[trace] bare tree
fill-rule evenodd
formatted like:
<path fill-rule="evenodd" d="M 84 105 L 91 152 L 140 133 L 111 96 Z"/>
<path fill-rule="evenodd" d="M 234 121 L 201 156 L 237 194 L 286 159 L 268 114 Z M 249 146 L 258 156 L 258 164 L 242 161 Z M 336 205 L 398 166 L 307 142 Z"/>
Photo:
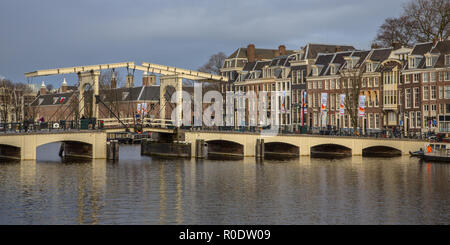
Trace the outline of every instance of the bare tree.
<path fill-rule="evenodd" d="M 116 83 L 115 87 L 118 87 L 121 83 L 122 85 L 123 80 L 118 71 L 114 70 L 108 70 L 106 71 L 102 72 L 99 78 L 99 86 L 105 96 L 106 100 L 104 101 L 103 101 L 107 107 L 113 111 L 116 115 L 120 115 L 119 104 L 119 100 L 120 96 L 118 93 L 117 89 L 113 89 L 111 86 L 111 82 L 114 76 Z M 113 115 L 111 115 L 108 111 L 109 117 L 113 117 Z"/>
<path fill-rule="evenodd" d="M 0 83 L 0 121 L 7 122 L 11 120 L 16 121 L 23 120 L 25 116 L 26 109 L 24 104 L 25 102 L 25 97 L 28 93 L 32 92 L 31 88 L 25 84 L 21 83 L 14 83 L 7 79 L 3 79 Z"/>
<path fill-rule="evenodd" d="M 226 58 L 226 56 L 223 52 L 219 52 L 219 53 L 211 55 L 210 60 L 209 58 L 208 62 L 198 69 L 198 71 L 210 73 L 218 75 L 219 73 L 220 75 L 220 70 L 222 67 Z"/>
<path fill-rule="evenodd" d="M 411 20 L 411 25 L 410 27 L 415 39 L 419 42 L 424 42 L 436 40 L 442 40 L 446 38 L 448 34 L 448 29 L 450 21 L 450 0 L 414 0 L 408 4 L 404 8 L 404 16 L 408 16 Z"/>
<path fill-rule="evenodd" d="M 353 128 L 354 132 L 356 132 L 358 127 L 359 115 L 359 97 L 361 93 L 362 85 L 362 77 L 363 73 L 362 69 L 354 68 L 350 68 L 342 71 L 342 75 L 340 79 L 340 87 L 345 95 L 344 106 L 346 111 L 350 117 L 351 124 Z"/>
<path fill-rule="evenodd" d="M 102 71 L 99 78 L 99 85 L 100 89 L 104 89 L 111 88 L 111 81 L 114 75 L 116 82 L 116 86 L 119 86 L 117 85 L 122 84 L 122 80 L 123 80 L 118 71 L 114 70 L 105 70 L 107 71 Z"/>
<path fill-rule="evenodd" d="M 404 46 L 411 46 L 414 40 L 412 34 L 411 28 L 412 24 L 410 18 L 406 16 L 402 16 L 398 18 L 387 18 L 383 24 L 380 27 L 378 31 L 377 36 L 372 44 L 372 48 L 386 47 L 390 47 L 394 45 L 394 43 L 399 43 Z"/>
<path fill-rule="evenodd" d="M 413 0 L 404 6 L 403 14 L 398 18 L 387 18 L 384 23 L 380 26 L 376 37 L 373 46 L 381 46 L 383 47 L 392 46 L 394 42 L 398 42 L 404 45 L 410 45 L 415 42 L 427 42 L 437 40 L 443 40 L 449 36 L 450 22 L 450 0 Z"/>

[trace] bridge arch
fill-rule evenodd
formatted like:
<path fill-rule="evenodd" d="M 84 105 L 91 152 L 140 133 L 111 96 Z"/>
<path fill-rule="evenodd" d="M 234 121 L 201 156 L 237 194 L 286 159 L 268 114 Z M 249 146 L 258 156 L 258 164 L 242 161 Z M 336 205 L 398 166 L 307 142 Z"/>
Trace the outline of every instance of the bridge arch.
<path fill-rule="evenodd" d="M 274 141 L 270 142 L 264 143 L 264 158 L 272 159 L 289 158 L 294 158 L 299 157 L 300 153 L 300 147 L 296 145 L 284 142 L 281 142 Z"/>
<path fill-rule="evenodd" d="M 236 159 L 243 158 L 244 156 L 244 145 L 240 143 L 234 141 L 228 140 L 218 139 L 214 139 L 216 140 L 212 140 L 206 141 L 206 142 L 208 146 L 207 153 L 208 151 L 208 158 L 215 158 Z"/>
<path fill-rule="evenodd" d="M 88 158 L 88 159 L 93 157 L 93 144 L 89 142 L 84 141 L 72 140 L 57 140 L 53 141 L 50 141 L 45 143 L 41 143 L 37 145 L 36 146 L 36 153 L 38 152 L 38 148 L 39 148 L 46 145 L 54 143 L 61 143 L 60 147 L 59 149 L 55 149 L 55 153 L 53 154 L 57 154 L 62 157 L 64 157 Z"/>
<path fill-rule="evenodd" d="M 345 157 L 352 156 L 352 148 L 340 144 L 326 143 L 324 144 L 319 144 L 311 146 L 310 151 L 310 155 L 311 157 L 330 158 L 340 158 Z"/>
<path fill-rule="evenodd" d="M 0 159 L 16 160 L 20 160 L 21 158 L 21 147 L 15 145 L 9 144 L 0 143 Z"/>
<path fill-rule="evenodd" d="M 395 147 L 383 145 L 373 145 L 375 146 L 370 146 L 362 149 L 362 156 L 369 157 L 391 157 L 400 156 L 402 155 L 402 151 Z"/>

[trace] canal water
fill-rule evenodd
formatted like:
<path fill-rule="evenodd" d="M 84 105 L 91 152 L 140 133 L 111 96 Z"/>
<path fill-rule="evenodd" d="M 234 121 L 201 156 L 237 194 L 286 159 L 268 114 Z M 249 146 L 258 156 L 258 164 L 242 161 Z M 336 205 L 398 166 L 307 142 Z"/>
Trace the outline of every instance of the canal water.
<path fill-rule="evenodd" d="M 336 160 L 312 159 L 308 157 L 286 161 L 257 161 L 253 158 L 235 161 L 166 159 L 157 159 L 140 155 L 140 146 L 120 145 L 120 161 L 115 163 L 99 160 L 84 162 L 61 162 L 57 154 L 60 144 L 48 144 L 37 149 L 38 161 L 0 162 L 0 224 L 275 224 L 450 224 L 450 164 L 420 163 L 417 159 L 406 156 L 393 158 L 372 158 L 354 157 Z"/>

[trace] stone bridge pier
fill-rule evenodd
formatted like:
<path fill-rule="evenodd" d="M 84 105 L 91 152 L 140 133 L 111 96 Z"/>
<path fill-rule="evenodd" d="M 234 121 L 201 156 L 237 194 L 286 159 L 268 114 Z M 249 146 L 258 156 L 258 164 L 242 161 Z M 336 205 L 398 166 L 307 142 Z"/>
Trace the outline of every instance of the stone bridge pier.
<path fill-rule="evenodd" d="M 59 142 L 63 142 L 64 151 L 68 156 L 89 158 L 96 159 L 106 159 L 106 143 L 107 139 L 106 132 L 100 131 L 84 131 L 66 132 L 47 132 L 16 134 L 10 134 L 0 135 L 0 157 L 21 160 L 36 160 L 36 150 L 39 146 L 51 143 Z M 55 155 L 58 155 L 58 149 L 55 149 Z"/>
<path fill-rule="evenodd" d="M 409 151 L 416 151 L 424 147 L 427 141 L 404 139 L 369 138 L 357 137 L 334 137 L 314 135 L 286 135 L 266 136 L 254 133 L 222 132 L 194 132 L 186 131 L 185 136 L 186 142 L 191 143 L 192 156 L 196 156 L 197 152 L 204 152 L 204 150 L 196 151 L 197 144 L 195 143 L 199 140 L 208 143 L 206 152 L 219 153 L 249 157 L 283 156 L 288 157 L 305 156 L 309 156 L 316 151 L 320 151 L 341 152 L 344 154 L 356 156 L 368 156 L 371 154 L 377 156 L 385 156 L 404 155 L 409 154 Z"/>

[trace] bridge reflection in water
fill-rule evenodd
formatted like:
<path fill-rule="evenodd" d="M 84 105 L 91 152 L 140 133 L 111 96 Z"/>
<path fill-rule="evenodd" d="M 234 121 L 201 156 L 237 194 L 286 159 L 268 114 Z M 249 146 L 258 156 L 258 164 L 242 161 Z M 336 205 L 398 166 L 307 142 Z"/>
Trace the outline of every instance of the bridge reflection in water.
<path fill-rule="evenodd" d="M 422 164 L 416 159 L 403 156 L 392 158 L 367 158 L 359 156 L 335 160 L 316 159 L 308 157 L 283 161 L 256 160 L 252 157 L 231 161 L 227 160 L 161 159 L 140 156 L 139 146 L 121 146 L 120 160 L 114 163 L 101 160 L 61 163 L 58 157 L 46 152 L 57 150 L 58 144 L 49 144 L 38 150 L 38 160 L 9 163 L 0 163 L 0 223 L 5 224 L 449 224 L 450 214 L 447 209 L 450 188 L 447 184 L 450 174 L 450 166 L 443 164 Z"/>

